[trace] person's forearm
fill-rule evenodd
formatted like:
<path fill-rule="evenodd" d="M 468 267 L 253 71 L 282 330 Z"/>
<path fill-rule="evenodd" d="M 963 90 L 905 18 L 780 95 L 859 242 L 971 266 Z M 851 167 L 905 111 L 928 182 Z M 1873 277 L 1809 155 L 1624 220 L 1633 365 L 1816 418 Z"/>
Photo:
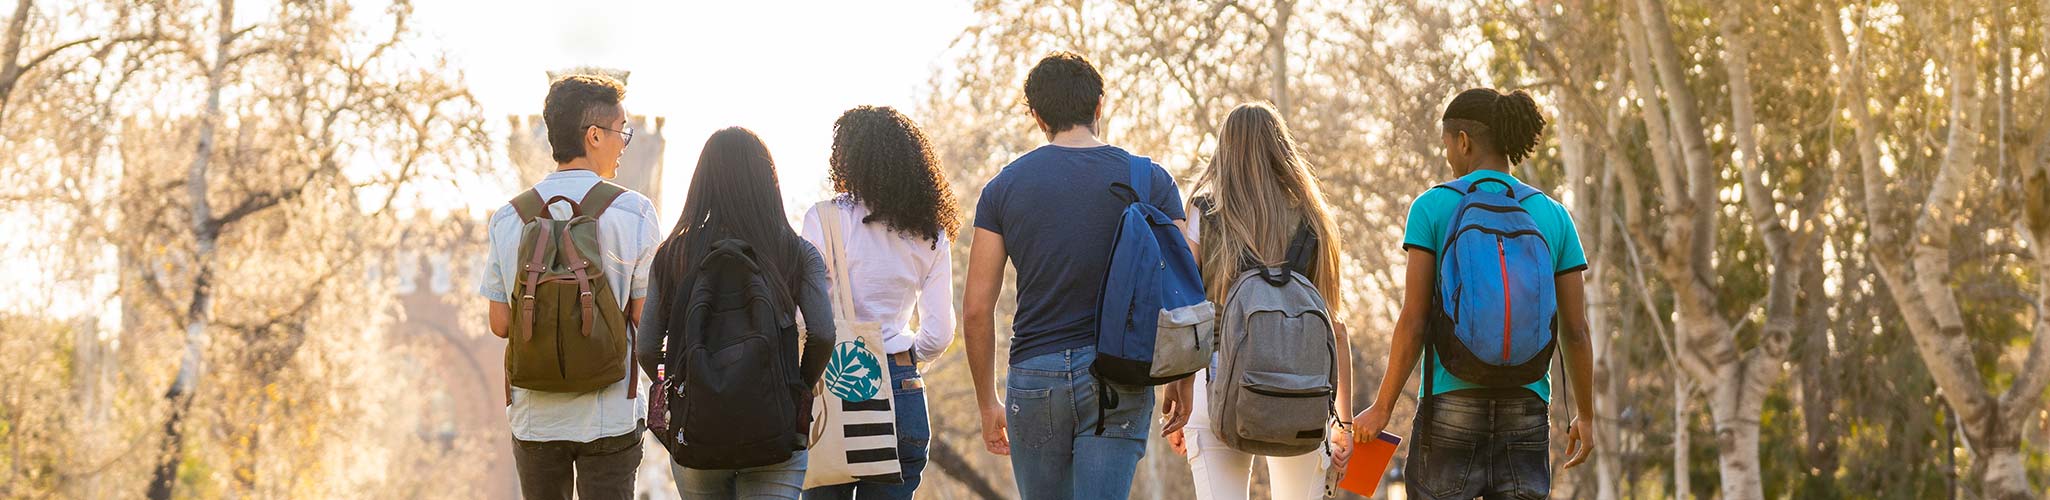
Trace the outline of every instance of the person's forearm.
<path fill-rule="evenodd" d="M 502 302 L 491 301 L 488 307 L 488 328 L 492 334 L 500 338 L 508 338 L 511 321 L 511 310 L 509 304 Z"/>
<path fill-rule="evenodd" d="M 998 404 L 997 394 L 994 385 L 994 324 L 992 311 L 972 311 L 966 314 L 964 340 L 977 402 L 979 406 Z"/>
<path fill-rule="evenodd" d="M 1390 411 L 1398 399 L 1400 393 L 1406 386 L 1408 377 L 1418 364 L 1422 349 L 1422 326 L 1419 321 L 1409 317 L 1405 317 L 1398 321 L 1391 345 L 1390 356 L 1382 381 L 1376 393 L 1374 405 Z"/>
<path fill-rule="evenodd" d="M 1345 324 L 1341 322 L 1334 322 L 1336 369 L 1338 377 L 1337 388 L 1337 394 L 1335 401 L 1337 414 L 1341 416 L 1351 416 L 1351 404 L 1353 377 L 1352 357 L 1349 341 L 1349 334 Z"/>
<path fill-rule="evenodd" d="M 1576 415 L 1594 415 L 1593 365 L 1589 335 L 1586 327 L 1582 325 L 1574 328 L 1569 328 L 1566 338 L 1566 367 L 1573 393 Z"/>

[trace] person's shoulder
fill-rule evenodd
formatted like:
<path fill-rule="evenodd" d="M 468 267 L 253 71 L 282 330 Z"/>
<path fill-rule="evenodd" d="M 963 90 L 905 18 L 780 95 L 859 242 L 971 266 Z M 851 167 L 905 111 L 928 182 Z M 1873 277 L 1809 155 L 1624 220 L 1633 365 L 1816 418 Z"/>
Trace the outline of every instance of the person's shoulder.
<path fill-rule="evenodd" d="M 1528 196 L 1519 202 L 1524 205 L 1526 210 L 1535 210 L 1544 212 L 1545 214 L 1567 219 L 1572 219 L 1569 210 L 1560 202 L 1549 193 L 1539 192 Z"/>
<path fill-rule="evenodd" d="M 651 199 L 644 194 L 632 189 L 627 189 L 617 197 L 616 197 L 605 213 L 609 215 L 620 209 L 640 217 L 652 217 L 655 210 Z"/>
<path fill-rule="evenodd" d="M 487 215 L 486 222 L 487 230 L 494 231 L 501 229 L 501 226 L 518 227 L 520 223 L 520 217 L 516 208 L 510 202 L 501 204 Z"/>
<path fill-rule="evenodd" d="M 802 238 L 795 238 L 794 241 L 805 262 L 806 268 L 812 270 L 822 270 L 825 268 L 823 256 L 814 244 L 809 241 Z"/>
<path fill-rule="evenodd" d="M 1455 191 L 1451 189 L 1441 189 L 1444 184 L 1434 184 L 1417 194 L 1412 201 L 1412 206 L 1419 207 L 1442 207 L 1449 208 L 1457 204 L 1462 197 Z"/>

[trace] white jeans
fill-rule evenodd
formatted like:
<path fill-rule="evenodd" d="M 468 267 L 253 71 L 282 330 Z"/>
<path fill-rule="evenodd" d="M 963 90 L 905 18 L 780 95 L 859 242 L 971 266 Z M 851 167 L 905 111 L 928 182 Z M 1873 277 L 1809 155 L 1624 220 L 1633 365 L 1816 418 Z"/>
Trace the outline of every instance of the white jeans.
<path fill-rule="evenodd" d="M 1194 374 L 1192 406 L 1194 410 L 1184 433 L 1198 500 L 1248 499 L 1253 455 L 1230 448 L 1213 433 L 1209 413 L 1208 369 Z M 1324 498 L 1326 474 L 1330 459 L 1322 448 L 1315 451 L 1291 457 L 1264 457 L 1269 470 L 1272 498 L 1294 500 Z"/>

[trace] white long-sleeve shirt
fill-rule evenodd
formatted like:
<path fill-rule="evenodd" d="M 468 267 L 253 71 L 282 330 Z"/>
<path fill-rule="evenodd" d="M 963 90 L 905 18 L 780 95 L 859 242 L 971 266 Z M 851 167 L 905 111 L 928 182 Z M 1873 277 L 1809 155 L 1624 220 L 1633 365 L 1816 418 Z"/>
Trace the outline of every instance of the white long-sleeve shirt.
<path fill-rule="evenodd" d="M 893 354 L 913 350 L 915 358 L 921 361 L 934 359 L 946 350 L 955 337 L 952 285 L 952 267 L 949 238 L 942 233 L 936 241 L 892 230 L 885 223 L 862 223 L 869 210 L 844 194 L 824 203 L 836 203 L 842 208 L 841 233 L 845 241 L 855 321 L 879 323 L 886 353 Z M 803 216 L 801 236 L 826 252 L 819 206 L 814 206 Z M 914 308 L 918 311 L 918 329 L 915 334 L 909 330 Z"/>

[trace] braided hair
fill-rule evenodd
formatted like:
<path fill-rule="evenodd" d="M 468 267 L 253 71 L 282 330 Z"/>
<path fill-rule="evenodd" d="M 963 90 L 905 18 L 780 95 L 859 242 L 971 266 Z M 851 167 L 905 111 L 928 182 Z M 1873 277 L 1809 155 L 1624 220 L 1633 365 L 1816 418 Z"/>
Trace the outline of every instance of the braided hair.
<path fill-rule="evenodd" d="M 1505 155 L 1511 163 L 1519 163 L 1535 151 L 1546 120 L 1539 114 L 1535 101 L 1526 91 L 1518 90 L 1505 94 L 1489 88 L 1473 88 L 1458 94 L 1447 107 L 1442 119 L 1446 132 L 1465 132 L 1482 149 Z"/>

